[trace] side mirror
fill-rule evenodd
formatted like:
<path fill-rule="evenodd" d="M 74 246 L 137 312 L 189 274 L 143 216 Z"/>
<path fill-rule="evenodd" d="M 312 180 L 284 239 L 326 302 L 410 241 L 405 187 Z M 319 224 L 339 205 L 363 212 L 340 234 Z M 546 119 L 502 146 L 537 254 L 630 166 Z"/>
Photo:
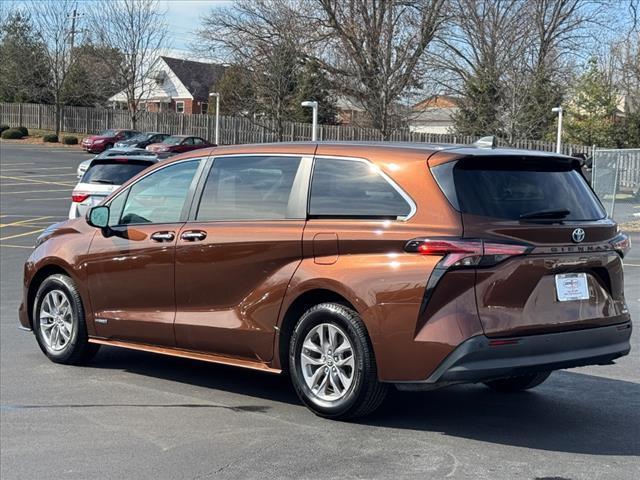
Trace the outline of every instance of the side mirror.
<path fill-rule="evenodd" d="M 88 213 L 86 219 L 88 224 L 94 227 L 103 229 L 108 227 L 109 218 L 110 214 L 109 207 L 105 205 L 100 205 L 91 208 Z"/>

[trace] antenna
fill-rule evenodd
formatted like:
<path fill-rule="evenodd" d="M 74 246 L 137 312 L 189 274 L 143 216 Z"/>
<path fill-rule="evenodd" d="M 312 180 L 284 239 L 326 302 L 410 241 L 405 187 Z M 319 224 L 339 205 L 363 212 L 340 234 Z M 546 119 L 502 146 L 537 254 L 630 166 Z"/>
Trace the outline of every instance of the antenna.
<path fill-rule="evenodd" d="M 472 143 L 472 146 L 479 148 L 483 148 L 492 149 L 496 147 L 495 136 L 486 136 L 477 140 L 476 142 Z"/>

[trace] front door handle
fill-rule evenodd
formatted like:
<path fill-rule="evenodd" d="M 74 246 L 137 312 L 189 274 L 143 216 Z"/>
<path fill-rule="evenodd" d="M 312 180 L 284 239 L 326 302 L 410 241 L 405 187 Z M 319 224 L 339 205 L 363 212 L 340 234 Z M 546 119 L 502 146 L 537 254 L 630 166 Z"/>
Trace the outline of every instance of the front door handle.
<path fill-rule="evenodd" d="M 162 231 L 160 232 L 156 232 L 151 235 L 151 239 L 158 242 L 167 242 L 172 241 L 175 237 L 175 236 L 174 232 L 166 231 Z"/>
<path fill-rule="evenodd" d="M 192 231 L 186 231 L 181 234 L 181 239 L 182 239 L 186 241 L 200 241 L 205 239 L 207 235 L 206 232 L 202 231 L 190 230 Z"/>

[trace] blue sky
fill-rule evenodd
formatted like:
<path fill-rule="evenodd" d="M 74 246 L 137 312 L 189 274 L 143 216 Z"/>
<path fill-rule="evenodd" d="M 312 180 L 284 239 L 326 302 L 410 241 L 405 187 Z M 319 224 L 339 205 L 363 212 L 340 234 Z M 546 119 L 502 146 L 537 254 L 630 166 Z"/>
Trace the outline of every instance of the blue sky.
<path fill-rule="evenodd" d="M 172 45 L 173 49 L 189 51 L 189 45 L 193 40 L 192 31 L 198 28 L 200 16 L 207 13 L 213 8 L 230 5 L 232 2 L 224 0 L 160 0 L 161 8 L 166 8 L 167 12 L 167 18 Z"/>

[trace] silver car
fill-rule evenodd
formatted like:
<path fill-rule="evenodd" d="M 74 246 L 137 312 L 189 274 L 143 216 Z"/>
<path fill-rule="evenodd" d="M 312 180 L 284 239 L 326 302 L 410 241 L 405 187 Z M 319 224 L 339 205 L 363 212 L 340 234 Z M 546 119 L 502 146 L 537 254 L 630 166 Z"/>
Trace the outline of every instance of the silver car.
<path fill-rule="evenodd" d="M 118 156 L 140 156 L 150 157 L 158 156 L 144 149 L 136 148 L 112 148 L 101 153 L 91 158 L 80 163 L 77 168 L 77 176 L 80 180 L 84 174 L 92 161 L 97 159 L 101 159 Z"/>
<path fill-rule="evenodd" d="M 116 155 L 105 158 L 97 158 L 91 159 L 88 166 L 81 179 L 72 192 L 72 201 L 69 212 L 70 220 L 85 215 L 89 208 L 98 204 L 124 183 L 131 178 L 158 161 L 156 156 L 139 156 Z"/>

